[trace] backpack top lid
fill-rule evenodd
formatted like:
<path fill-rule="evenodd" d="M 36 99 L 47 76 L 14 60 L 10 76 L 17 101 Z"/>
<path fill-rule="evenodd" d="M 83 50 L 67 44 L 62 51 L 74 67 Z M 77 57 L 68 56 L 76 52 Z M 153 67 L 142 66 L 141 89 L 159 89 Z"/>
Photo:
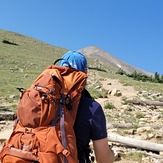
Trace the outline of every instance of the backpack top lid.
<path fill-rule="evenodd" d="M 82 53 L 75 51 L 68 51 L 68 52 L 64 54 L 61 61 L 60 62 L 60 66 L 69 66 L 69 65 L 78 70 L 83 72 L 87 72 L 87 62 L 86 58 Z"/>

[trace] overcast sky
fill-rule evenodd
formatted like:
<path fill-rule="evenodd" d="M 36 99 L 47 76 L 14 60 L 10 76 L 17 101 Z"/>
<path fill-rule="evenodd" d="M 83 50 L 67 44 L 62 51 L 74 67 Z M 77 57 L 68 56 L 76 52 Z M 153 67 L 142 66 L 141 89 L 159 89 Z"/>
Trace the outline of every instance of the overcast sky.
<path fill-rule="evenodd" d="M 131 65 L 152 73 L 158 72 L 161 76 L 163 73 L 163 0 L 5 0 L 1 1 L 0 18 L 0 29 L 6 30 L 19 33 L 37 39 L 55 46 L 57 46 L 71 50 L 76 50 L 90 46 L 95 46 L 102 49 L 119 59 Z"/>

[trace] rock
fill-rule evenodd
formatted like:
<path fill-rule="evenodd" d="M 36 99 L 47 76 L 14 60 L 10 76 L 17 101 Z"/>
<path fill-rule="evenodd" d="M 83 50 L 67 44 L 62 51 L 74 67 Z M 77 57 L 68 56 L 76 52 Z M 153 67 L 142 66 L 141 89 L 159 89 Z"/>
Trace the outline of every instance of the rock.
<path fill-rule="evenodd" d="M 29 76 L 30 75 L 26 74 L 25 73 L 24 78 L 28 78 Z"/>
<path fill-rule="evenodd" d="M 153 128 L 146 126 L 148 127 L 141 127 L 137 129 L 137 134 L 141 134 L 148 131 L 149 132 L 153 131 Z"/>
<path fill-rule="evenodd" d="M 4 120 L 2 121 L 7 120 L 14 120 L 14 117 L 15 113 L 14 112 L 6 111 L 4 112 L 0 112 L 0 121 L 1 121 Z"/>
<path fill-rule="evenodd" d="M 101 86 L 99 85 L 94 88 L 96 89 L 101 89 Z"/>
<path fill-rule="evenodd" d="M 10 95 L 9 98 L 12 99 L 16 98 L 16 95 Z"/>
<path fill-rule="evenodd" d="M 109 95 L 116 96 L 121 96 L 123 94 L 119 91 L 121 90 L 118 90 L 114 88 L 115 89 L 111 89 L 113 90 L 109 92 L 111 94 Z"/>

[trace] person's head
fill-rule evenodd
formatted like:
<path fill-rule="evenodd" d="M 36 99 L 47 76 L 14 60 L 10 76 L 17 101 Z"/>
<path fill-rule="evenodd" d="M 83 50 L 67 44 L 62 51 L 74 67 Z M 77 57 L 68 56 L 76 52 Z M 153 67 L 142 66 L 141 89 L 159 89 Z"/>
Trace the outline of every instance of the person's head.
<path fill-rule="evenodd" d="M 64 54 L 61 61 L 60 62 L 60 66 L 69 66 L 70 63 L 70 66 L 78 70 L 83 72 L 87 72 L 87 62 L 86 58 L 82 53 L 75 51 L 68 51 L 68 52 Z"/>

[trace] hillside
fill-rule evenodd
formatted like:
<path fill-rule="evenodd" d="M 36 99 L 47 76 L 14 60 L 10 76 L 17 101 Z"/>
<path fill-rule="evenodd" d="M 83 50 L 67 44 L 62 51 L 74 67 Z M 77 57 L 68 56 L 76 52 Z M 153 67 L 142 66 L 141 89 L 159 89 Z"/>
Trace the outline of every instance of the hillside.
<path fill-rule="evenodd" d="M 88 77 L 87 88 L 91 94 L 103 107 L 107 122 L 108 134 L 115 134 L 123 136 L 127 138 L 133 138 L 135 143 L 138 140 L 144 140 L 150 143 L 163 144 L 163 88 L 162 84 L 136 81 L 123 75 L 119 75 L 115 73 L 117 69 L 117 64 L 126 68 L 130 72 L 135 71 L 134 67 L 129 65 L 100 49 L 96 47 L 88 47 L 79 50 L 84 53 L 88 59 L 88 64 L 92 66 L 101 66 L 101 70 L 91 69 L 88 70 Z M 53 46 L 30 37 L 18 34 L 18 33 L 0 30 L 0 76 L 0 139 L 1 142 L 8 138 L 12 128 L 13 122 L 13 116 L 16 109 L 19 98 L 19 92 L 15 89 L 18 87 L 28 88 L 34 80 L 44 68 L 53 63 L 56 59 L 61 57 L 69 49 Z M 121 143 L 110 142 L 109 145 L 111 145 L 116 154 L 116 163 L 155 163 L 163 159 L 162 151 L 154 151 L 150 149 L 138 148 Z M 98 59 L 101 63 L 97 62 Z M 144 72 L 142 69 L 140 72 Z"/>
<path fill-rule="evenodd" d="M 154 75 L 152 73 L 145 71 L 139 68 L 137 68 L 126 63 L 122 61 L 110 54 L 106 52 L 99 48 L 92 46 L 88 47 L 78 50 L 86 56 L 91 58 L 93 59 L 97 59 L 103 63 L 116 69 L 116 70 L 120 69 L 120 68 L 124 70 L 125 72 L 130 74 L 135 72 L 136 71 L 138 73 L 144 74 L 148 76 Z"/>
<path fill-rule="evenodd" d="M 68 51 L 67 49 L 62 48 L 53 46 L 38 40 L 13 32 L 8 31 L 0 30 L 0 68 L 1 66 L 0 73 L 1 73 L 0 80 L 0 84 L 4 86 L 0 88 L 0 96 L 10 95 L 14 92 L 16 92 L 15 88 L 20 87 L 22 87 L 27 88 L 35 77 L 46 67 L 51 64 L 53 64 L 55 60 L 61 57 L 64 53 Z"/>
<path fill-rule="evenodd" d="M 0 64 L 1 68 L 0 70 L 1 74 L 0 79 L 1 84 L 4 87 L 0 87 L 0 96 L 10 95 L 17 90 L 14 88 L 21 87 L 27 88 L 36 76 L 46 67 L 51 64 L 57 59 L 61 57 L 64 53 L 68 51 L 68 49 L 50 45 L 46 43 L 27 36 L 21 35 L 17 33 L 3 30 L 0 30 Z M 129 79 L 127 77 L 118 75 L 115 74 L 117 64 L 126 67 L 128 71 L 134 71 L 135 69 L 122 61 L 119 60 L 107 53 L 102 50 L 95 47 L 88 47 L 78 51 L 82 51 L 88 59 L 89 65 L 96 64 L 96 58 L 104 64 L 103 69 L 105 69 L 107 73 L 103 73 L 103 75 L 109 78 L 118 78 L 122 82 L 128 84 L 126 85 L 131 85 L 136 86 L 139 90 L 142 85 L 146 87 L 142 89 L 147 89 L 145 88 L 149 86 L 145 83 L 137 84 L 137 82 Z M 149 87 L 153 90 L 161 90 L 157 84 L 151 84 L 150 82 Z M 145 72 L 142 69 L 141 72 Z"/>

